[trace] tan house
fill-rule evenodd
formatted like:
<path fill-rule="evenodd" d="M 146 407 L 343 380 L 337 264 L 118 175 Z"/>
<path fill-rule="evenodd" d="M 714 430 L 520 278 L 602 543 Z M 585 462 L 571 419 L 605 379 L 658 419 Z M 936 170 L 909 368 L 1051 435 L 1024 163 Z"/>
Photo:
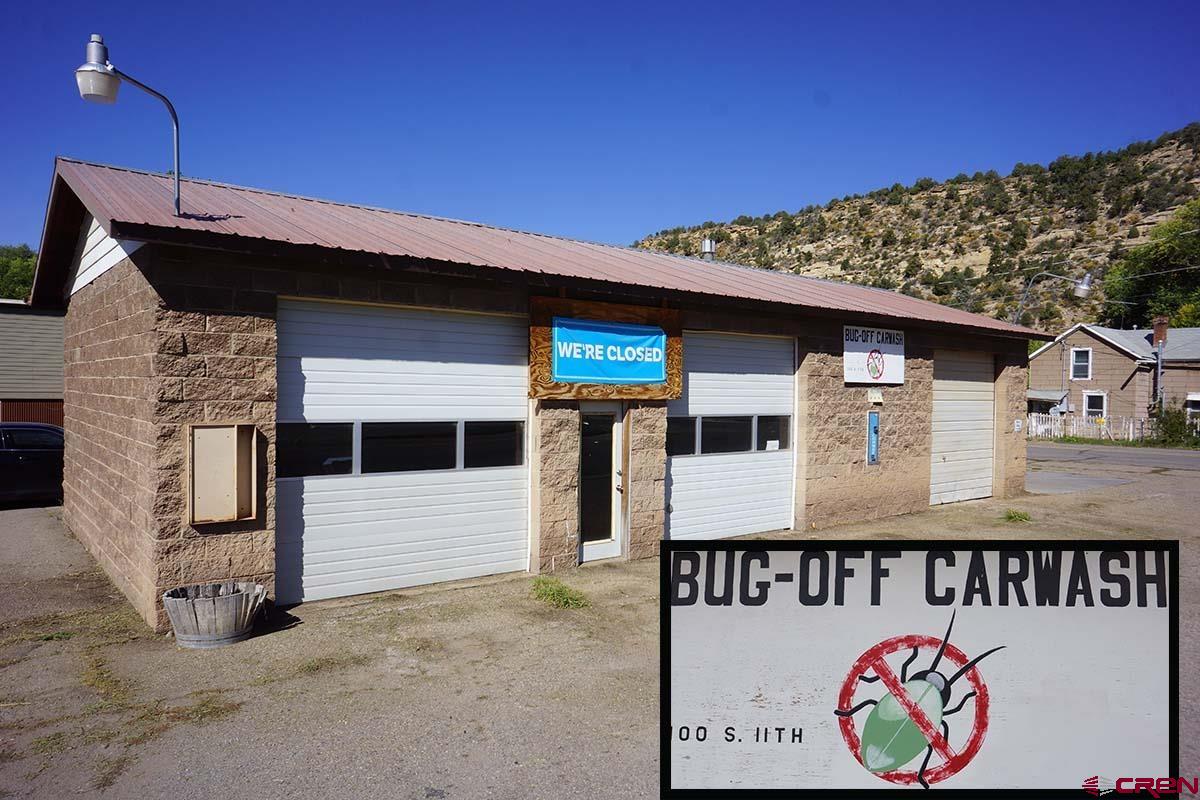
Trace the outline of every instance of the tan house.
<path fill-rule="evenodd" d="M 1200 417 L 1200 328 L 1181 328 L 1169 330 L 1165 320 L 1154 329 L 1126 330 L 1081 323 L 1066 330 L 1053 341 L 1032 353 L 1029 364 L 1030 385 L 1027 397 L 1030 412 L 1046 412 L 1097 417 L 1121 416 L 1144 419 L 1149 416 L 1158 395 L 1157 374 L 1157 336 L 1164 339 L 1162 371 L 1162 396 L 1168 406 L 1186 403 L 1190 416 Z"/>

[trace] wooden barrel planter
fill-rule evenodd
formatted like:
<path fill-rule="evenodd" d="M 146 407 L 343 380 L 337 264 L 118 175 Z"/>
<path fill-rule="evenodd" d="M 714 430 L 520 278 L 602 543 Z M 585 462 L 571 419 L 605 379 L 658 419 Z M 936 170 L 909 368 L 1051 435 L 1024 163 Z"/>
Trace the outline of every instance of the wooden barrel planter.
<path fill-rule="evenodd" d="M 228 581 L 180 587 L 163 592 L 163 602 L 178 645 L 188 648 L 214 648 L 244 640 L 251 635 L 255 618 L 265 599 L 264 585 L 251 582 Z"/>

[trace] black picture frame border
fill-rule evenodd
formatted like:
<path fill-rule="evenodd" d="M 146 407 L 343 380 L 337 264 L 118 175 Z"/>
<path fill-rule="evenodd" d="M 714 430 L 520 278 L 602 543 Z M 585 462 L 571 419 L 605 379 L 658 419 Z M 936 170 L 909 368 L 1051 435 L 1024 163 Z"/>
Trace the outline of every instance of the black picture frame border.
<path fill-rule="evenodd" d="M 1179 776 L 1179 635 L 1180 582 L 1179 540 L 1173 539 L 877 539 L 784 539 L 734 540 L 662 540 L 660 550 L 660 797 L 664 800 L 721 800 L 736 798 L 799 796 L 806 798 L 884 798 L 909 789 L 902 787 L 830 789 L 673 789 L 670 785 L 671 746 L 670 725 L 671 608 L 668 602 L 671 562 L 675 552 L 692 552 L 766 550 L 800 551 L 805 550 L 872 550 L 925 551 L 932 549 L 964 551 L 1031 550 L 1055 550 L 1074 552 L 1105 550 L 1126 550 L 1168 553 L 1171 562 L 1168 569 L 1169 657 L 1169 739 L 1173 747 L 1169 757 L 1170 778 Z M 939 796 L 965 799 L 1038 797 L 1047 800 L 1088 797 L 1081 787 L 1068 789 L 931 789 Z"/>

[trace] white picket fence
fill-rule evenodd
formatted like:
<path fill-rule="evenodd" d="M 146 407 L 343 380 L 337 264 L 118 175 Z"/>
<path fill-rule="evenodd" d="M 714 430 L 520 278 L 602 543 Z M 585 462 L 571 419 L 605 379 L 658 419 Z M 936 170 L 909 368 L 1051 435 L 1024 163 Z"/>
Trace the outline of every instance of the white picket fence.
<path fill-rule="evenodd" d="M 1075 437 L 1096 439 L 1139 440 L 1152 436 L 1154 423 L 1151 419 L 1120 416 L 1096 417 L 1087 417 L 1076 415 L 1056 415 L 1036 413 L 1029 413 L 1027 424 L 1027 438 L 1037 440 Z"/>

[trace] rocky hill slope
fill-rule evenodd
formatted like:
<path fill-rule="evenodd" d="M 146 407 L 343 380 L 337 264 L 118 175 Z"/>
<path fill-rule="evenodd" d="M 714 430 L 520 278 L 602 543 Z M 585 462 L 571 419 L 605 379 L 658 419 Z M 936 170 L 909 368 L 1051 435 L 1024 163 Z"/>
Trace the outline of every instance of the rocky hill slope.
<path fill-rule="evenodd" d="M 1060 157 L 1047 166 L 1019 163 L 1003 178 L 994 171 L 958 176 L 940 183 L 930 178 L 830 201 L 827 205 L 661 231 L 635 243 L 637 247 L 698 256 L 704 237 L 717 242 L 717 258 L 747 265 L 881 287 L 1002 318 L 1012 316 L 1030 278 L 1042 271 L 1077 279 L 1091 270 L 1098 288 L 1085 302 L 1074 299 L 1066 282 L 1037 278 L 1021 316 L 1023 322 L 1050 330 L 1095 318 L 1103 299 L 1102 280 L 1105 269 L 1181 204 L 1200 193 L 1200 122 L 1184 128 L 1116 151 Z"/>

